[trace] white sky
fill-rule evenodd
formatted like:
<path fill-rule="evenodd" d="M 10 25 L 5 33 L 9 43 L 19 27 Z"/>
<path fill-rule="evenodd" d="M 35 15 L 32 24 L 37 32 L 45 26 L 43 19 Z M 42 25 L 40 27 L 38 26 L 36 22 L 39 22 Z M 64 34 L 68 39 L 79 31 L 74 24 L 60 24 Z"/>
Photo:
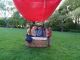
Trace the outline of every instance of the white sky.
<path fill-rule="evenodd" d="M 14 12 L 10 10 L 11 7 L 15 7 L 14 6 L 13 0 L 0 0 L 0 2 L 4 2 L 2 3 L 6 4 L 6 8 L 8 8 L 8 11 L 4 11 L 0 10 L 0 17 L 11 17 L 11 16 L 13 13 Z M 65 0 L 62 0 L 62 2 L 60 4 L 57 8 L 58 10 L 59 8 L 63 3 Z M 11 2 L 9 6 L 9 4 L 8 1 Z M 15 11 L 15 10 L 14 9 L 14 11 Z"/>

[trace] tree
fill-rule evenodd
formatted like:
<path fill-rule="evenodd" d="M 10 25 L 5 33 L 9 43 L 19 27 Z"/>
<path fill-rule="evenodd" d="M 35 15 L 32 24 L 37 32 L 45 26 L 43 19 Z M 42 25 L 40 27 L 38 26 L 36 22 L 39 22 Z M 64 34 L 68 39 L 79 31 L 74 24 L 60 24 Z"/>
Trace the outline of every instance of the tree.
<path fill-rule="evenodd" d="M 10 0 L 0 0 L 0 13 L 1 11 L 0 15 L 1 13 L 0 17 L 3 17 L 6 24 L 6 27 L 8 27 L 9 23 L 8 19 L 7 21 L 8 17 L 7 13 L 11 13 L 10 12 L 9 10 L 13 11 L 14 9 L 14 7 L 10 7 L 8 6 L 12 6 L 12 1 Z M 9 8 L 9 9 L 8 10 L 8 8 Z"/>
<path fill-rule="evenodd" d="M 77 8 L 71 12 L 71 16 L 74 18 L 75 24 L 75 29 L 80 29 L 79 26 L 80 28 L 80 7 Z"/>
<path fill-rule="evenodd" d="M 79 26 L 76 26 L 77 25 L 77 22 L 79 24 L 79 21 L 80 21 L 79 19 L 80 19 L 80 8 L 79 7 L 80 7 L 80 0 L 65 0 L 65 2 L 63 3 L 63 5 L 60 6 L 59 10 L 56 11 L 55 14 L 52 16 L 52 18 L 51 18 L 51 23 L 50 23 L 53 28 L 58 28 L 61 29 L 62 32 L 63 30 L 69 30 L 69 29 L 73 29 L 75 26 L 79 28 Z M 76 23 L 74 24 L 73 21 L 75 19 L 75 21 Z M 74 19 L 73 18 L 72 16 L 74 16 Z M 73 14 L 71 15 L 71 13 Z M 75 24 L 76 24 L 76 25 Z M 53 26 L 54 26 L 54 27 Z"/>
<path fill-rule="evenodd" d="M 12 20 L 13 24 L 14 25 L 18 28 L 18 27 L 22 27 L 25 26 L 26 22 L 25 19 L 23 19 L 20 15 L 18 11 L 17 11 L 13 13 L 12 17 L 7 20 Z M 15 21 L 15 24 L 14 23 Z"/>

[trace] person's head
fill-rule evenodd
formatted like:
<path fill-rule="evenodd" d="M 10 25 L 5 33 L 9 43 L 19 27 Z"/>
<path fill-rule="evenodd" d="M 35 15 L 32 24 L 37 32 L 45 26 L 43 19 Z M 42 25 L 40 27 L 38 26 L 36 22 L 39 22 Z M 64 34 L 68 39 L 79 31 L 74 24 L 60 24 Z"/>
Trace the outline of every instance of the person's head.
<path fill-rule="evenodd" d="M 36 29 L 37 29 L 37 26 L 34 26 L 31 28 Z"/>
<path fill-rule="evenodd" d="M 26 27 L 29 28 L 30 28 L 30 25 L 28 23 Z"/>
<path fill-rule="evenodd" d="M 42 29 L 41 25 L 40 27 L 39 25 L 38 29 Z"/>
<path fill-rule="evenodd" d="M 39 26 L 43 26 L 43 23 L 41 22 L 37 22 L 36 25 Z"/>

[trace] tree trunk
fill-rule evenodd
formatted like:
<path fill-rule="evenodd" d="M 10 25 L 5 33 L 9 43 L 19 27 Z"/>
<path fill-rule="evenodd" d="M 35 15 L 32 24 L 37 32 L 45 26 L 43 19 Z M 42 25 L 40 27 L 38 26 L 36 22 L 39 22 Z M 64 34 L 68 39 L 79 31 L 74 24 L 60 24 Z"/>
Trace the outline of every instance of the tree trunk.
<path fill-rule="evenodd" d="M 78 25 L 79 23 L 79 15 L 78 17 Z"/>
<path fill-rule="evenodd" d="M 63 24 L 63 19 L 61 22 L 61 31 L 62 33 L 64 29 Z"/>

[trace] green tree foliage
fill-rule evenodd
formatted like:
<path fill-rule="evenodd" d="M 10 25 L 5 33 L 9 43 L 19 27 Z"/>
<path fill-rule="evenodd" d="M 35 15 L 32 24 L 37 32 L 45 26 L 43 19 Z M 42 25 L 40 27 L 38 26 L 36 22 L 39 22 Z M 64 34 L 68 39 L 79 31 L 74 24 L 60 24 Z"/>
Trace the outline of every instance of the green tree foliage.
<path fill-rule="evenodd" d="M 80 31 L 80 7 L 76 8 L 76 9 L 72 11 L 71 15 L 73 16 L 75 23 L 75 29 L 79 29 Z"/>
<path fill-rule="evenodd" d="M 6 26 L 5 19 L 4 18 L 0 18 L 0 27 L 5 27 Z"/>
<path fill-rule="evenodd" d="M 58 11 L 56 11 L 56 12 L 51 19 L 50 23 L 50 27 L 51 26 L 53 30 L 62 31 L 70 31 L 68 30 L 73 28 L 72 27 L 74 24 L 72 20 L 73 19 L 68 16 L 63 14 L 62 14 Z"/>
<path fill-rule="evenodd" d="M 6 6 L 4 2 L 2 1 L 0 1 L 0 10 L 6 10 Z"/>
<path fill-rule="evenodd" d="M 51 19 L 50 24 L 51 25 L 53 30 L 64 31 L 70 31 L 72 29 L 77 30 L 75 29 L 79 29 L 80 31 L 79 27 L 80 29 L 80 19 L 79 21 L 80 17 L 80 0 L 65 0 L 65 3 L 64 1 L 63 5 L 60 6 L 59 10 L 57 10 L 54 14 L 50 19 Z M 75 19 L 75 23 L 73 22 Z"/>
<path fill-rule="evenodd" d="M 16 11 L 16 13 L 15 11 L 11 18 L 7 19 L 9 20 L 9 24 L 12 26 L 14 26 L 18 28 L 19 27 L 24 27 L 26 23 L 26 21 L 20 16 L 19 12 Z"/>
<path fill-rule="evenodd" d="M 75 10 L 76 8 L 80 7 L 80 0 L 65 0 L 64 4 L 62 6 L 66 7 L 71 11 Z"/>

